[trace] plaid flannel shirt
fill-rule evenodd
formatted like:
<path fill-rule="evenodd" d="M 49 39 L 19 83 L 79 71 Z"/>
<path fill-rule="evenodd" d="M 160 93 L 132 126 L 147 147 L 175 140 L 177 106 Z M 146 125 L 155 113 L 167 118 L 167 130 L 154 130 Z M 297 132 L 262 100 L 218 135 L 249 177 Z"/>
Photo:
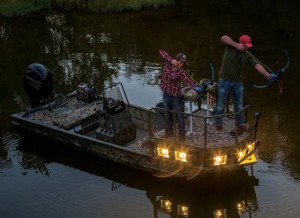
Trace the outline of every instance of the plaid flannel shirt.
<path fill-rule="evenodd" d="M 165 65 L 163 70 L 161 83 L 160 86 L 163 91 L 170 95 L 181 95 L 181 91 L 180 82 L 181 80 L 185 82 L 189 87 L 194 89 L 196 85 L 186 74 L 182 68 L 174 70 L 170 60 L 174 59 L 170 57 L 166 51 L 162 50 L 159 51 L 159 52 L 161 56 L 164 60 L 165 61 Z"/>

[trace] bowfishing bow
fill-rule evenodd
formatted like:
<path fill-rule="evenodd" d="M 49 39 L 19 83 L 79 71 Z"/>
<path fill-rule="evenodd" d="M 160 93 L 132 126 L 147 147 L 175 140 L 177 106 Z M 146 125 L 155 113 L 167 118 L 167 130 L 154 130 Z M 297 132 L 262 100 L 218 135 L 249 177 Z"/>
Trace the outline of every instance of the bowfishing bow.
<path fill-rule="evenodd" d="M 250 81 L 250 86 L 254 88 L 266 88 L 272 86 L 273 83 L 277 82 L 280 94 L 282 94 L 283 90 L 282 83 L 282 75 L 286 73 L 289 67 L 289 62 L 290 64 L 288 52 L 285 49 L 285 53 L 283 57 L 286 56 L 287 60 L 287 61 L 286 65 L 278 70 L 277 71 L 276 73 L 269 68 L 260 61 L 257 59 L 259 63 L 265 67 L 265 69 L 266 69 L 270 72 L 271 76 L 273 79 L 268 81 L 268 83 L 264 85 L 260 85 L 253 83 L 255 82 Z M 250 52 L 249 53 L 252 55 Z"/>

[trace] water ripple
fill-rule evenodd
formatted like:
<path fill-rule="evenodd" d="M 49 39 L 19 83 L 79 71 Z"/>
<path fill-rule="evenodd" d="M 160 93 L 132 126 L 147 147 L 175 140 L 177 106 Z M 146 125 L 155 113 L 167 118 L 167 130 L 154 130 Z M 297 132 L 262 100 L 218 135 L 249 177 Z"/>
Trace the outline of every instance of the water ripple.
<path fill-rule="evenodd" d="M 15 132 L 7 131 L 2 131 L 1 133 L 1 137 L 0 156 L 0 169 L 6 169 L 12 167 L 12 156 L 16 155 L 15 154 L 14 152 L 21 139 L 21 136 Z"/>

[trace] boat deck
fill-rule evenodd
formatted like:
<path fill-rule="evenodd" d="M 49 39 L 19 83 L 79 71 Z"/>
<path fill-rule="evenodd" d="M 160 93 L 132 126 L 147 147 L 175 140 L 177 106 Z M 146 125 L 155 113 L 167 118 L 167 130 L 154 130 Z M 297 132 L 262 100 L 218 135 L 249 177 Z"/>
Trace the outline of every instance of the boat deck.
<path fill-rule="evenodd" d="M 216 131 L 214 123 L 213 125 L 214 120 L 212 118 L 207 121 L 206 140 L 205 137 L 205 122 L 204 118 L 196 117 L 194 116 L 192 119 L 192 126 L 190 123 L 190 117 L 187 117 L 185 121 L 186 136 L 184 142 L 185 144 L 189 144 L 198 147 L 205 147 L 205 139 L 208 148 L 211 147 L 218 147 L 231 146 L 236 144 L 236 140 L 235 135 L 231 134 L 235 132 L 236 127 L 234 118 L 224 117 L 223 131 Z M 242 141 L 248 138 L 252 133 L 250 132 L 244 132 L 237 136 L 238 142 Z M 202 110 L 197 111 L 193 114 L 196 115 L 206 117 L 206 111 Z M 165 134 L 164 129 L 154 134 L 159 138 L 162 138 Z M 177 140 L 176 136 L 169 139 L 172 140 Z"/>
<path fill-rule="evenodd" d="M 69 97 L 71 98 L 61 99 L 67 101 L 62 106 L 55 108 L 49 108 L 45 107 L 45 109 L 39 110 L 35 112 L 28 115 L 27 117 L 30 119 L 57 126 L 67 130 L 74 128 L 78 125 L 96 115 L 95 108 L 102 107 L 101 101 L 95 101 L 87 103 L 80 101 L 75 97 Z"/>
<path fill-rule="evenodd" d="M 224 117 L 224 126 L 222 131 L 216 131 L 212 118 L 208 121 L 205 138 L 205 121 L 206 111 L 202 110 L 199 110 L 193 114 L 192 119 L 192 125 L 191 125 L 189 116 L 186 117 L 186 138 L 183 144 L 202 148 L 221 147 L 235 145 L 237 140 L 240 142 L 250 137 L 252 133 L 244 132 L 236 137 L 231 135 L 230 132 L 235 129 L 235 123 L 233 118 Z M 60 127 L 66 130 L 75 130 L 80 125 L 85 125 L 93 122 L 97 122 L 98 117 L 95 108 L 101 109 L 102 105 L 100 100 L 98 100 L 88 103 L 76 100 L 76 97 L 71 97 L 66 99 L 65 104 L 60 107 L 50 109 L 47 108 L 30 114 L 25 118 Z M 130 108 L 130 113 L 134 116 L 140 116 L 138 120 L 140 122 L 144 122 L 145 126 L 143 130 L 137 126 L 137 134 L 136 139 L 123 146 L 125 146 L 134 150 L 148 153 L 150 151 L 149 147 L 143 145 L 148 138 L 148 131 L 145 128 L 149 126 L 147 117 L 148 111 L 147 109 L 135 108 L 134 106 Z M 159 139 L 164 139 L 164 129 L 160 130 L 160 131 L 153 129 L 154 133 L 154 138 Z M 95 138 L 95 132 L 91 131 L 84 134 L 86 135 Z M 165 139 L 169 141 L 177 141 L 176 137 Z M 152 117 L 152 121 L 156 118 Z M 136 122 L 134 118 L 134 122 Z"/>

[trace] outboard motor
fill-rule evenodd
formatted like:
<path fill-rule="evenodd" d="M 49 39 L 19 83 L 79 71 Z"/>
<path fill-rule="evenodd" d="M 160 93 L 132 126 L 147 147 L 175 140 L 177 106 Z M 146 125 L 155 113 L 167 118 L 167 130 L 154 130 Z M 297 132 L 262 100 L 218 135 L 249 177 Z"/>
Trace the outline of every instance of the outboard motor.
<path fill-rule="evenodd" d="M 51 72 L 49 71 L 47 67 L 41 64 L 37 63 L 33 63 L 33 64 L 28 65 L 24 74 L 23 83 L 23 87 L 25 90 L 31 102 L 31 106 L 34 107 L 41 106 L 39 105 L 45 104 L 52 100 L 53 100 L 54 96 L 53 87 L 53 81 Z"/>

